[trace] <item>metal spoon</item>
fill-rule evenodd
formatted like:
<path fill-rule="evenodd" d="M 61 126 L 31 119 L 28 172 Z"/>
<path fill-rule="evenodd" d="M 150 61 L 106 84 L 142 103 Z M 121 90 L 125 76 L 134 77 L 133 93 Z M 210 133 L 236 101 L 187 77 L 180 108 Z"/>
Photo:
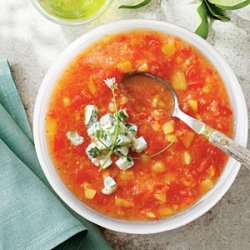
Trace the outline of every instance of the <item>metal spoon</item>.
<path fill-rule="evenodd" d="M 170 84 L 163 79 L 152 74 L 143 72 L 130 72 L 125 74 L 125 78 L 129 77 L 138 76 L 142 76 L 151 78 L 158 81 L 168 88 L 173 98 L 174 104 L 173 110 L 172 112 L 172 116 L 178 118 L 188 125 L 188 126 L 198 134 L 202 136 L 221 150 L 227 153 L 235 159 L 241 163 L 249 169 L 250 169 L 250 150 L 249 150 L 238 144 L 231 139 L 220 132 L 210 127 L 201 121 L 194 118 L 181 111 L 179 107 L 179 103 L 177 95 L 175 91 Z"/>

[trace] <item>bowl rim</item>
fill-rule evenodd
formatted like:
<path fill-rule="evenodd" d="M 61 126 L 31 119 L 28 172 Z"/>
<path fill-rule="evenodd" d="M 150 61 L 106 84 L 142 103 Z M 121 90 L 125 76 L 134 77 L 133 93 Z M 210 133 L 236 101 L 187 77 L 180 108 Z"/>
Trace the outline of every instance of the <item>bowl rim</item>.
<path fill-rule="evenodd" d="M 240 163 L 230 157 L 221 176 L 214 187 L 197 202 L 192 206 L 184 211 L 174 216 L 155 222 L 132 222 L 115 219 L 101 214 L 91 209 L 77 199 L 64 185 L 55 170 L 48 153 L 45 135 L 45 129 L 44 125 L 47 108 L 51 93 L 60 74 L 67 66 L 80 52 L 99 39 L 108 34 L 115 34 L 137 29 L 152 30 L 174 35 L 186 41 L 200 51 L 214 66 L 220 74 L 223 80 L 231 102 L 232 107 L 234 111 L 235 131 L 234 140 L 243 146 L 247 146 L 248 134 L 248 118 L 246 102 L 240 85 L 232 70 L 219 53 L 209 44 L 206 41 L 195 34 L 181 27 L 168 23 L 160 21 L 140 19 L 135 19 L 131 20 L 124 20 L 100 26 L 86 33 L 76 40 L 63 51 L 50 68 L 44 78 L 38 93 L 35 105 L 33 121 L 33 126 L 34 140 L 38 158 L 44 173 L 51 186 L 62 200 L 78 214 L 92 222 L 108 229 L 120 232 L 142 234 L 152 234 L 175 229 L 185 225 L 201 216 L 214 206 L 228 190 L 234 181 L 240 168 Z M 237 102 L 235 95 L 237 92 Z M 47 91 L 50 87 L 50 92 Z"/>
<path fill-rule="evenodd" d="M 39 0 L 30 0 L 35 9 L 43 16 L 47 18 L 49 20 L 55 23 L 60 25 L 73 26 L 82 25 L 90 22 L 98 18 L 99 17 L 106 11 L 113 1 L 114 0 L 106 0 L 105 4 L 101 7 L 99 11 L 97 12 L 92 16 L 86 19 L 78 20 L 69 19 L 69 20 L 58 17 L 53 15 L 47 11 L 40 5 Z"/>

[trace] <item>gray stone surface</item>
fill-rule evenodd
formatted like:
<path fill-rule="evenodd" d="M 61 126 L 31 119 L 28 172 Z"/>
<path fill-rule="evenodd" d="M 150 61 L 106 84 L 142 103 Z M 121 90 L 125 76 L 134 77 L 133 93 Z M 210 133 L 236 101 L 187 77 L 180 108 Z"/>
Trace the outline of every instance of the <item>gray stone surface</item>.
<path fill-rule="evenodd" d="M 62 27 L 52 23 L 38 14 L 29 1 L 0 0 L 0 58 L 8 58 L 14 72 L 15 79 L 31 123 L 36 95 L 44 75 L 54 59 L 69 43 L 82 34 L 98 25 L 116 20 L 132 18 L 149 18 L 168 21 L 193 30 L 197 22 L 194 5 L 187 0 L 155 0 L 146 8 L 137 11 L 117 10 L 118 5 L 127 1 L 115 0 L 109 10 L 100 18 L 91 24 L 79 27 Z M 179 229 L 159 234 L 143 236 L 118 233 L 103 229 L 104 235 L 115 249 L 244 249 L 250 249 L 250 172 L 242 168 L 232 187 L 219 203 L 207 213 L 192 223 Z M 247 9 L 231 13 L 231 22 L 223 23 L 216 21 L 212 24 L 208 40 L 223 56 L 230 65 L 236 74 L 244 91 L 249 111 L 250 109 L 250 8 Z"/>

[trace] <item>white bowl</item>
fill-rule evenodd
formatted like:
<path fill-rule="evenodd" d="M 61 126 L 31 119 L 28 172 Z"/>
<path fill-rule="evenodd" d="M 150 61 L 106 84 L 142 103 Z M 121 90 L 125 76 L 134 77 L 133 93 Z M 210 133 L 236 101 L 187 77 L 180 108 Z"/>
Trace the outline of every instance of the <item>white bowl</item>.
<path fill-rule="evenodd" d="M 195 47 L 213 64 L 220 74 L 224 82 L 233 108 L 235 129 L 234 134 L 234 140 L 240 144 L 246 147 L 248 135 L 248 122 L 246 105 L 242 90 L 232 70 L 219 54 L 206 41 L 194 34 L 180 27 L 163 22 L 150 20 L 126 20 L 99 27 L 83 35 L 69 46 L 57 59 L 44 78 L 37 97 L 34 114 L 34 137 L 38 158 L 45 174 L 52 187 L 64 202 L 76 212 L 85 218 L 101 226 L 112 230 L 129 233 L 143 234 L 156 233 L 174 229 L 184 225 L 194 220 L 202 215 L 215 205 L 222 197 L 231 186 L 240 168 L 240 164 L 235 160 L 230 158 L 227 163 L 224 171 L 215 186 L 193 206 L 186 210 L 174 216 L 159 221 L 149 222 L 132 222 L 115 219 L 101 214 L 91 209 L 75 197 L 66 187 L 58 175 L 51 160 L 48 150 L 45 133 L 45 118 L 51 95 L 59 77 L 72 60 L 83 50 L 91 44 L 106 35 L 136 29 L 148 29 L 174 35 L 186 41 Z"/>

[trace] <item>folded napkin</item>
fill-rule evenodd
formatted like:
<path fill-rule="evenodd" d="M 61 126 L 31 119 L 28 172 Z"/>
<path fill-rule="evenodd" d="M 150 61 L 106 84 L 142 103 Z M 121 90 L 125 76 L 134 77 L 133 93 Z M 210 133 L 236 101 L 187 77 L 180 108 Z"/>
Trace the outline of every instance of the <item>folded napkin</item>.
<path fill-rule="evenodd" d="M 60 200 L 51 189 L 42 171 L 38 161 L 32 139 L 32 135 L 24 108 L 15 86 L 7 60 L 0 60 L 0 169 L 0 249 L 71 249 L 84 249 L 88 250 L 103 249 L 101 250 L 111 249 L 97 228 L 93 224 L 78 216 L 64 204 Z"/>

